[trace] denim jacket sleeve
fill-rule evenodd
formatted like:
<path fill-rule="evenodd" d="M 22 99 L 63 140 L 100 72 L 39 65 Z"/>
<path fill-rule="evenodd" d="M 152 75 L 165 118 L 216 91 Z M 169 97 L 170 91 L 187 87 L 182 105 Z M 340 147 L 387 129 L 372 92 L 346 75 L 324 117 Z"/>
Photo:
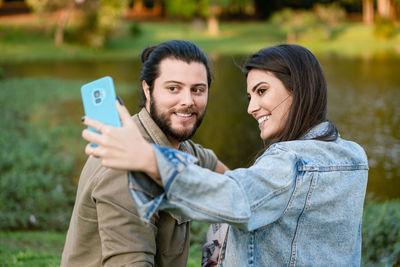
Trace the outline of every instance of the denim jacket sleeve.
<path fill-rule="evenodd" d="M 275 147 L 268 149 L 251 167 L 246 169 L 242 168 L 226 172 L 222 175 L 192 164 L 196 161 L 194 157 L 176 150 L 154 145 L 156 157 L 165 191 L 152 198 L 136 190 L 134 186 L 130 186 L 131 194 L 138 208 L 139 213 L 143 221 L 147 222 L 155 211 L 159 209 L 186 216 L 194 220 L 210 222 L 225 222 L 245 230 L 253 230 L 268 224 L 280 218 L 287 207 L 295 186 L 297 167 L 297 155 Z M 135 177 L 130 176 L 130 184 L 135 182 Z"/>

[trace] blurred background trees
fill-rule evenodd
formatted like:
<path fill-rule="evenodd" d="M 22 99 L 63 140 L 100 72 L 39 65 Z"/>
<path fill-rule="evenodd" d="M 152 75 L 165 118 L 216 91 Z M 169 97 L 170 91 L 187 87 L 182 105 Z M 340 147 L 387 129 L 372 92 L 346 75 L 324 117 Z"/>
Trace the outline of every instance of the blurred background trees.
<path fill-rule="evenodd" d="M 375 24 L 377 37 L 387 38 L 394 33 L 396 22 L 399 18 L 400 10 L 400 0 L 341 0 L 337 1 L 329 0 L 267 0 L 139 0 L 26 0 L 26 2 L 43 21 L 43 27 L 52 32 L 56 44 L 61 44 L 65 41 L 82 43 L 94 47 L 103 47 L 113 32 L 120 24 L 121 19 L 126 18 L 132 10 L 144 11 L 149 10 L 155 11 L 153 18 L 190 21 L 194 20 L 202 22 L 210 35 L 219 36 L 219 20 L 266 20 L 270 19 L 275 23 L 279 23 L 279 27 L 287 33 L 287 41 L 295 41 L 299 34 L 304 33 L 304 29 L 314 28 L 320 25 L 317 30 L 322 32 L 328 39 L 337 25 L 347 19 L 357 19 L 366 24 Z M 53 29 L 48 28 L 53 24 Z M 131 20 L 136 18 L 132 15 Z"/>
<path fill-rule="evenodd" d="M 58 45 L 63 44 L 66 33 L 69 41 L 76 41 L 94 47 L 102 47 L 105 43 L 107 39 L 118 26 L 124 12 L 128 6 L 128 0 L 27 0 L 27 3 L 38 16 L 42 18 L 44 27 L 48 27 L 50 20 L 55 20 L 54 42 Z"/>

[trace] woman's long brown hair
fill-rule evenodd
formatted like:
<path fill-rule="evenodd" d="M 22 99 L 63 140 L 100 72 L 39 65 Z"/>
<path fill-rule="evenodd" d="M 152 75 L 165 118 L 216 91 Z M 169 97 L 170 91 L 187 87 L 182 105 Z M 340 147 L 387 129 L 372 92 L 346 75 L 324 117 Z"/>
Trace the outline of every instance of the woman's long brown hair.
<path fill-rule="evenodd" d="M 315 56 L 307 49 L 299 45 L 285 44 L 275 46 L 263 49 L 249 57 L 244 66 L 243 70 L 246 75 L 253 69 L 265 70 L 276 76 L 292 94 L 293 98 L 287 121 L 282 131 L 269 142 L 269 145 L 278 142 L 297 140 L 306 134 L 312 128 L 322 122 L 327 121 L 327 85 L 325 76 L 321 66 Z M 316 140 L 329 141 L 333 141 L 337 139 L 338 135 L 338 131 L 331 121 L 327 131 L 320 136 L 315 137 Z M 257 155 L 262 154 L 267 148 Z"/>

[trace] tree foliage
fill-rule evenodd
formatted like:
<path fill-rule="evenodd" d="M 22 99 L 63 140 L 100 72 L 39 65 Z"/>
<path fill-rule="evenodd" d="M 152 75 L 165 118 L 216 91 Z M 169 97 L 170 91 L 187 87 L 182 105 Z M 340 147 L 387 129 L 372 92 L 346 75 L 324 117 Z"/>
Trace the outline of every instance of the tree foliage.
<path fill-rule="evenodd" d="M 68 40 L 72 41 L 76 41 L 87 44 L 93 47 L 102 47 L 115 29 L 117 28 L 121 20 L 123 13 L 128 6 L 128 0 L 27 0 L 28 5 L 31 6 L 35 13 L 41 18 L 45 20 L 45 25 L 51 24 L 51 22 L 49 14 L 59 13 L 56 20 L 55 41 L 57 45 L 63 42 L 65 33 L 67 33 Z M 69 21 L 73 16 L 73 22 Z"/>
<path fill-rule="evenodd" d="M 93 47 L 102 47 L 113 32 L 119 25 L 124 11 L 128 5 L 128 1 L 124 0 L 87 0 L 81 4 L 80 9 L 82 11 L 79 22 L 72 35 L 74 39 L 78 40 L 81 42 L 88 44 Z"/>
<path fill-rule="evenodd" d="M 253 0 L 165 0 L 165 4 L 167 15 L 174 17 L 182 18 L 187 19 L 191 19 L 195 17 L 207 18 L 211 16 L 216 15 L 223 12 L 232 13 L 236 13 L 245 12 L 249 6 L 253 6 Z"/>
<path fill-rule="evenodd" d="M 166 0 L 165 5 L 166 3 L 166 11 L 168 15 L 174 18 L 174 17 L 178 17 L 188 19 L 192 18 L 200 13 L 200 2 L 204 2 L 205 1 L 187 0 Z"/>

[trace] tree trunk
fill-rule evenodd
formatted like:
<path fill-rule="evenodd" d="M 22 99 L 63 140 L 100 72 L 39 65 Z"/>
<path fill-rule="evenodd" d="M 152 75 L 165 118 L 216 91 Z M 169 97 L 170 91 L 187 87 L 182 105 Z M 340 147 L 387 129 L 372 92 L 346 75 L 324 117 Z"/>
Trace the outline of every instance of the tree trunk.
<path fill-rule="evenodd" d="M 208 18 L 208 33 L 211 35 L 215 36 L 219 35 L 219 28 L 218 15 L 220 11 L 219 7 L 215 5 L 210 5 L 210 14 Z"/>
<path fill-rule="evenodd" d="M 287 34 L 286 38 L 286 42 L 289 43 L 295 43 L 297 39 L 296 33 L 293 31 L 289 31 Z"/>
<path fill-rule="evenodd" d="M 393 14 L 392 9 L 391 1 L 389 0 L 377 0 L 377 5 L 378 13 L 380 17 L 388 19 L 392 19 Z"/>
<path fill-rule="evenodd" d="M 208 32 L 210 35 L 217 36 L 219 33 L 219 27 L 218 18 L 217 20 L 216 16 L 210 16 L 208 19 Z"/>
<path fill-rule="evenodd" d="M 397 20 L 399 16 L 398 16 L 400 13 L 400 1 L 392 1 L 391 4 L 392 4 L 391 7 L 392 14 L 391 15 L 392 21 L 397 21 Z"/>
<path fill-rule="evenodd" d="M 371 0 L 363 0 L 363 20 L 364 24 L 373 24 L 374 20 L 374 12 L 373 1 Z"/>
<path fill-rule="evenodd" d="M 75 0 L 70 0 L 68 4 L 64 9 L 60 11 L 61 13 L 57 21 L 57 27 L 55 33 L 55 40 L 54 40 L 56 45 L 59 45 L 63 44 L 64 40 L 64 29 L 68 21 L 68 19 L 74 8 L 75 4 Z"/>

